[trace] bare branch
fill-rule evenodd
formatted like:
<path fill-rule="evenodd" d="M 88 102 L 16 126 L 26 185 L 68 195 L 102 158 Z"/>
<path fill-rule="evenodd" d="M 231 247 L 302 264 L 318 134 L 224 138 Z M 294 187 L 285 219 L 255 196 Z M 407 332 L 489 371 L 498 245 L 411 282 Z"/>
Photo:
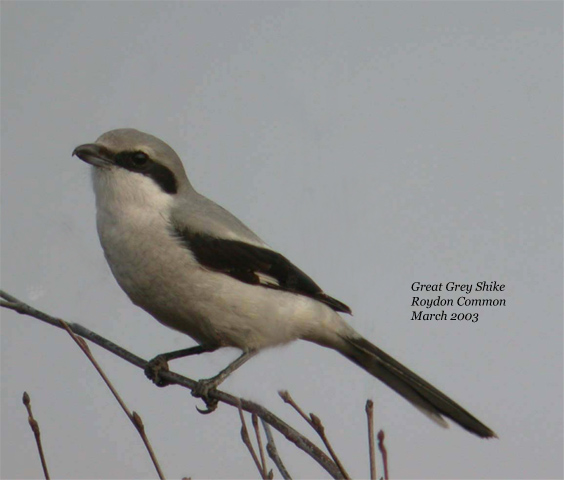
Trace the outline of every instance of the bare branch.
<path fill-rule="evenodd" d="M 319 417 L 318 417 L 312 413 L 309 414 L 311 418 L 313 427 L 320 437 L 325 445 L 331 456 L 339 468 L 343 475 L 345 479 L 350 479 L 350 477 L 346 470 L 344 466 L 338 457 L 325 433 L 325 428 L 321 421 Z"/>
<path fill-rule="evenodd" d="M 380 430 L 378 434 L 378 446 L 382 456 L 383 462 L 384 474 L 384 478 L 385 480 L 389 480 L 389 478 L 387 452 L 384 442 L 385 435 L 383 430 Z"/>
<path fill-rule="evenodd" d="M 240 406 L 243 410 L 256 415 L 281 433 L 285 438 L 307 454 L 329 473 L 332 478 L 339 479 L 344 477 L 337 464 L 312 442 L 274 414 L 259 404 L 234 396 L 222 391 L 214 389 L 208 392 L 208 396 L 236 408 Z M 91 341 L 99 346 L 134 365 L 139 368 L 144 369 L 149 362 L 135 355 L 127 350 L 82 326 L 75 323 L 67 323 L 70 329 L 76 334 Z M 58 328 L 62 328 L 60 320 L 37 310 L 5 292 L 0 289 L 0 296 L 7 302 L 1 301 L 0 306 L 10 309 L 22 314 L 36 318 Z M 161 371 L 160 376 L 171 384 L 175 384 L 192 390 L 198 385 L 196 381 L 171 371 Z"/>
<path fill-rule="evenodd" d="M 40 430 L 38 422 L 34 419 L 31 407 L 31 402 L 29 394 L 26 392 L 24 392 L 22 400 L 27 410 L 28 414 L 28 421 L 31 428 L 34 434 L 42 466 L 46 480 L 50 479 L 41 441 L 41 437 Z"/>
<path fill-rule="evenodd" d="M 369 454 L 370 472 L 370 480 L 376 480 L 376 469 L 375 454 L 374 433 L 373 410 L 374 405 L 372 400 L 368 399 L 366 403 L 365 409 L 367 417 L 368 431 Z"/>
<path fill-rule="evenodd" d="M 144 426 L 141 417 L 135 412 L 131 412 L 107 376 L 93 356 L 84 339 L 77 336 L 70 328 L 65 321 L 60 320 L 60 323 L 85 354 L 98 372 L 112 393 L 123 410 L 138 432 L 148 452 L 159 477 L 161 479 L 165 478 L 150 442 L 145 432 Z"/>
<path fill-rule="evenodd" d="M 253 413 L 251 419 L 252 417 L 252 422 L 256 437 L 260 455 L 261 463 L 263 470 L 263 476 L 268 478 L 268 474 L 264 449 L 262 442 L 262 439 L 260 433 L 257 415 Z"/>
<path fill-rule="evenodd" d="M 289 392 L 285 390 L 280 390 L 282 391 L 277 392 L 284 402 L 290 404 L 308 424 L 313 427 L 311 419 L 305 413 L 293 399 L 289 393 Z"/>
<path fill-rule="evenodd" d="M 263 480 L 266 480 L 267 478 L 264 467 L 259 460 L 255 452 L 251 442 L 246 425 L 243 412 L 240 406 L 239 406 L 238 410 L 242 425 L 241 430 L 241 437 L 243 442 L 249 451 L 254 462 Z"/>
<path fill-rule="evenodd" d="M 292 406 L 306 421 L 315 431 L 319 435 L 326 447 L 331 457 L 338 467 L 345 479 L 349 479 L 350 477 L 341 462 L 325 434 L 325 429 L 319 417 L 312 413 L 308 417 L 292 398 L 288 391 L 279 391 L 279 394 L 284 401 Z"/>
<path fill-rule="evenodd" d="M 266 434 L 267 440 L 267 451 L 270 457 L 273 461 L 281 474 L 284 480 L 292 480 L 292 479 L 285 466 L 282 461 L 281 457 L 279 456 L 271 430 L 270 425 L 261 419 L 262 424 Z"/>

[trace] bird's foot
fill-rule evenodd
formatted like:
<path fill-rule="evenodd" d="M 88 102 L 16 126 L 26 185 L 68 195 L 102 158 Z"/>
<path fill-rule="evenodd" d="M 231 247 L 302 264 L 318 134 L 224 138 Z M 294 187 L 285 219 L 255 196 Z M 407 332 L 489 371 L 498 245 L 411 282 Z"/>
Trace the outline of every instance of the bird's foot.
<path fill-rule="evenodd" d="M 156 385 L 159 387 L 164 387 L 172 383 L 165 379 L 161 375 L 161 371 L 169 371 L 168 363 L 166 358 L 162 355 L 159 355 L 149 361 L 144 371 L 145 375 Z"/>
<path fill-rule="evenodd" d="M 217 383 L 212 379 L 203 379 L 198 381 L 196 385 L 192 391 L 192 397 L 200 398 L 204 401 L 206 405 L 205 409 L 196 408 L 200 414 L 207 414 L 211 413 L 216 410 L 219 403 L 217 399 L 209 397 L 209 392 L 217 387 Z"/>

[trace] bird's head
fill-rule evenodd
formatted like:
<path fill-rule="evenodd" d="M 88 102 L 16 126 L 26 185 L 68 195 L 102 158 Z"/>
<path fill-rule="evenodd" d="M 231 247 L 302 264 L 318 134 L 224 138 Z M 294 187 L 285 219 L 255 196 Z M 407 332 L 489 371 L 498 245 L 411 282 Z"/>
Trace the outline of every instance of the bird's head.
<path fill-rule="evenodd" d="M 123 128 L 109 131 L 100 136 L 95 143 L 80 145 L 72 153 L 85 162 L 93 166 L 93 179 L 97 202 L 104 199 L 100 197 L 111 197 L 115 200 L 122 201 L 132 200 L 147 203 L 163 201 L 169 202 L 178 195 L 191 189 L 183 166 L 176 152 L 167 144 L 154 136 L 132 129 Z"/>

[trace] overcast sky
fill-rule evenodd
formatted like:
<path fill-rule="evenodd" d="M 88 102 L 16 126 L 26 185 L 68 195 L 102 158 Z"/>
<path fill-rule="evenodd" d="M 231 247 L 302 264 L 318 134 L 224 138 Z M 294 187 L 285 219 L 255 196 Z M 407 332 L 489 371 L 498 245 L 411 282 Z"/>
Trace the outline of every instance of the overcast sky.
<path fill-rule="evenodd" d="M 388 388 L 334 352 L 303 342 L 261 353 L 223 384 L 226 391 L 259 402 L 303 431 L 304 423 L 278 397 L 276 391 L 287 388 L 306 411 L 318 414 L 349 472 L 356 478 L 368 476 L 364 402 L 374 399 L 377 428 L 385 428 L 392 478 L 562 478 L 562 14 L 562 2 L 3 2 L 2 7 L 2 185 L 2 289 L 46 312 L 84 325 L 148 359 L 160 353 L 193 345 L 192 339 L 165 328 L 130 302 L 112 277 L 98 242 L 89 167 L 71 155 L 73 148 L 117 127 L 134 127 L 162 138 L 180 154 L 194 187 L 237 215 L 272 246 L 292 260 L 331 295 L 352 306 L 354 328 L 449 395 L 497 432 L 500 440 L 482 441 L 456 426 L 443 431 Z M 140 440 L 90 364 L 64 332 L 3 309 L 1 328 L 1 478 L 38 478 L 42 475 L 21 395 L 28 390 L 41 430 L 47 460 L 54 478 L 140 479 L 156 476 Z M 130 407 L 140 413 L 167 478 L 254 478 L 258 474 L 239 437 L 239 420 L 236 410 L 221 405 L 215 414 L 202 417 L 194 408 L 202 404 L 181 388 L 158 389 L 148 382 L 141 371 L 94 346 L 92 350 Z M 479 312 L 479 322 L 412 322 L 412 282 L 429 283 L 496 281 L 505 285 L 505 291 L 472 298 L 504 298 L 506 307 L 448 308 L 447 313 Z M 172 363 L 172 369 L 195 379 L 214 375 L 238 354 L 228 350 Z M 326 472 L 277 435 L 281 455 L 294 478 L 326 478 Z"/>

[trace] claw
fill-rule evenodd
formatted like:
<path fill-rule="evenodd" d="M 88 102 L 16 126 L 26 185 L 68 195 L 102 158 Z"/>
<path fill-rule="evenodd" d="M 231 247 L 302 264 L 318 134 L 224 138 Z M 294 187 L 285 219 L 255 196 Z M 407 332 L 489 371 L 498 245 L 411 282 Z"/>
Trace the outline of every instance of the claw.
<path fill-rule="evenodd" d="M 215 389 L 215 384 L 216 383 L 204 380 L 198 380 L 196 387 L 192 391 L 192 396 L 200 398 L 204 401 L 206 405 L 206 409 L 201 409 L 197 407 L 196 408 L 200 414 L 207 414 L 211 413 L 216 410 L 219 403 L 217 399 L 210 398 L 208 394 L 210 390 Z"/>
<path fill-rule="evenodd" d="M 147 378 L 149 378 L 153 383 L 159 387 L 169 386 L 170 382 L 162 378 L 160 374 L 161 371 L 169 371 L 168 363 L 165 358 L 159 355 L 148 362 L 147 366 L 145 368 L 144 372 Z"/>
<path fill-rule="evenodd" d="M 202 398 L 202 400 L 206 403 L 206 407 L 205 409 L 201 409 L 197 406 L 196 405 L 196 410 L 201 414 L 205 415 L 209 414 L 213 412 L 217 409 L 218 404 L 218 400 L 209 398 Z"/>

